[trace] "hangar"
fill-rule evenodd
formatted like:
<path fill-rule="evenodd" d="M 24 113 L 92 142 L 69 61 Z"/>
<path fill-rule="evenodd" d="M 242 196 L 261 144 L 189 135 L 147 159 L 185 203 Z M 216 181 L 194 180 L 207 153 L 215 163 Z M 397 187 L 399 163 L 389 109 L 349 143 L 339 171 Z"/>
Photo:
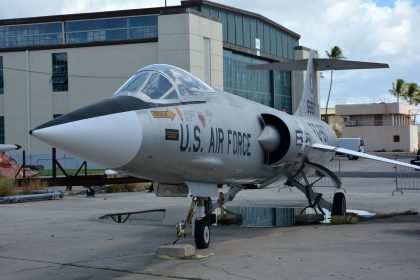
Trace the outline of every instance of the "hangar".
<path fill-rule="evenodd" d="M 303 58 L 306 48 L 298 46 L 300 35 L 261 15 L 248 11 L 204 0 L 183 1 L 177 6 L 78 14 L 74 14 L 0 20 L 0 143 L 18 143 L 26 150 L 28 157 L 27 162 L 35 164 L 38 160 L 48 158 L 50 147 L 29 136 L 28 131 L 40 124 L 60 115 L 110 96 L 139 68 L 154 63 L 172 64 L 191 72 L 212 86 L 290 113 L 297 104 L 292 99 L 299 99 L 300 76 L 289 71 L 250 71 L 245 65 Z"/>

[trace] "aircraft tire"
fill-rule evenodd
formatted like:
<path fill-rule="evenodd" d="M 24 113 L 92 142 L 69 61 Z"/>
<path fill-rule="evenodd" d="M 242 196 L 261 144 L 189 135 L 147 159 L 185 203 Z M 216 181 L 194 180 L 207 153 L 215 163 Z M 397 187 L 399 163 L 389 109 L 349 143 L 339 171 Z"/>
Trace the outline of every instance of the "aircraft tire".
<path fill-rule="evenodd" d="M 205 249 L 209 247 L 210 241 L 210 227 L 208 222 L 207 219 L 203 218 L 201 219 L 197 219 L 195 222 L 194 238 L 197 249 Z"/>
<path fill-rule="evenodd" d="M 338 192 L 334 194 L 333 200 L 332 215 L 345 215 L 346 213 L 346 201 L 344 193 Z"/>

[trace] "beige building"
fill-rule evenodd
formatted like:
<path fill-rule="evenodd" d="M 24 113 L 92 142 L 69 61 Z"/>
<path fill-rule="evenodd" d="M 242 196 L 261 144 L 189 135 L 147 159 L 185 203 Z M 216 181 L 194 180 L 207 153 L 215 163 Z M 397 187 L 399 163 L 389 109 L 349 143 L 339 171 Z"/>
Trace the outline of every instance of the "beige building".
<path fill-rule="evenodd" d="M 370 104 L 340 104 L 336 105 L 336 115 L 343 117 L 342 133 L 342 137 L 348 138 L 357 137 L 365 138 L 366 152 L 379 151 L 396 151 L 413 152 L 418 149 L 418 129 L 415 123 L 415 117 L 418 111 L 417 107 L 403 103 L 374 103 Z"/>
<path fill-rule="evenodd" d="M 208 1 L 182 1 L 180 6 L 81 14 L 50 16 L 34 18 L 0 20 L 0 143 L 14 143 L 22 145 L 28 155 L 28 162 L 35 164 L 40 160 L 50 157 L 50 147 L 28 135 L 29 130 L 53 118 L 110 96 L 138 69 L 150 64 L 161 63 L 174 65 L 189 71 L 212 86 L 287 112 L 292 113 L 292 73 L 288 71 L 253 71 L 246 68 L 248 64 L 265 63 L 294 58 L 294 51 L 300 36 L 292 31 L 258 14 Z M 19 153 L 14 156 L 19 160 Z"/>
<path fill-rule="evenodd" d="M 337 136 L 338 137 L 342 137 L 343 119 L 343 117 L 342 116 L 336 115 L 336 109 L 334 108 L 328 108 L 327 111 L 327 122 L 329 125 L 335 132 Z M 325 120 L 325 108 L 321 108 L 320 111 L 321 115 L 321 119 Z"/>

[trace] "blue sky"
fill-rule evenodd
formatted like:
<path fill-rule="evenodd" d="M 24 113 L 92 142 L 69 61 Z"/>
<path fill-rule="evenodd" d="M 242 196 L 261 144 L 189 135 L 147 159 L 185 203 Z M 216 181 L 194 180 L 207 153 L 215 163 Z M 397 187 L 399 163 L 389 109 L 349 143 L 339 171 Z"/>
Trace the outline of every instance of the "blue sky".
<path fill-rule="evenodd" d="M 383 7 L 392 7 L 390 8 L 394 7 L 395 0 L 374 0 L 372 1 L 378 5 L 378 6 Z M 411 0 L 411 1 L 414 5 L 418 5 L 420 2 L 420 0 Z"/>
<path fill-rule="evenodd" d="M 220 3 L 255 12 L 271 19 L 301 35 L 300 45 L 318 50 L 321 57 L 325 57 L 325 51 L 336 45 L 342 49 L 345 57 L 351 60 L 361 60 L 388 63 L 391 69 L 369 70 L 339 71 L 335 72 L 330 104 L 334 105 L 336 100 L 349 99 L 378 99 L 391 98 L 388 92 L 396 78 L 401 78 L 407 81 L 420 83 L 420 0 L 316 0 L 303 0 L 297 1 L 281 0 L 212 0 Z M 128 9 L 163 5 L 164 0 L 68 0 L 64 1 L 48 0 L 0 0 L 0 19 L 101 11 L 107 10 Z M 321 106 L 325 102 L 328 91 L 329 79 L 321 79 Z M 168 5 L 178 5 L 181 1 L 175 0 L 168 0 Z M 329 77 L 329 73 L 324 73 L 324 77 Z"/>

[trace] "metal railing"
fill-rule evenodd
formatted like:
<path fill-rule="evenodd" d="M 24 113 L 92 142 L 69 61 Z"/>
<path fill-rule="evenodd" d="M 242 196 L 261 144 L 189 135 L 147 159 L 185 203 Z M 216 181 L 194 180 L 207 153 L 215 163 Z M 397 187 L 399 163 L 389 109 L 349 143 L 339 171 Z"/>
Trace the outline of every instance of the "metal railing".
<path fill-rule="evenodd" d="M 321 178 L 317 176 L 314 176 L 316 175 L 308 177 L 308 179 L 309 183 L 313 185 L 313 187 L 320 188 L 318 187 L 324 188 L 328 187 L 335 188 L 336 186 L 334 182 L 331 178 L 327 177 L 323 177 Z M 327 168 L 336 174 L 339 179 L 341 179 L 340 177 L 341 167 L 342 169 L 341 162 L 341 158 L 339 157 L 334 157 L 328 164 Z"/>
<path fill-rule="evenodd" d="M 395 98 L 374 98 L 370 99 L 347 99 L 337 100 L 335 101 L 336 105 L 344 105 L 363 104 L 368 104 L 387 103 L 397 103 L 397 99 Z M 401 104 L 408 104 L 408 102 L 404 100 L 400 99 L 399 102 Z"/>
<path fill-rule="evenodd" d="M 403 126 L 414 125 L 416 124 L 414 119 L 410 119 L 402 121 L 381 120 L 376 120 L 378 121 L 372 120 L 364 120 L 366 121 L 360 120 L 352 120 L 343 122 L 343 123 L 346 127 L 365 126 Z"/>
<path fill-rule="evenodd" d="M 396 165 L 395 166 L 395 189 L 392 193 L 392 195 L 397 192 L 404 193 L 404 191 L 420 191 L 420 171 L 412 168 Z M 413 159 L 413 157 L 403 156 L 399 156 L 394 159 L 408 163 Z"/>

